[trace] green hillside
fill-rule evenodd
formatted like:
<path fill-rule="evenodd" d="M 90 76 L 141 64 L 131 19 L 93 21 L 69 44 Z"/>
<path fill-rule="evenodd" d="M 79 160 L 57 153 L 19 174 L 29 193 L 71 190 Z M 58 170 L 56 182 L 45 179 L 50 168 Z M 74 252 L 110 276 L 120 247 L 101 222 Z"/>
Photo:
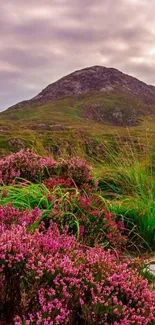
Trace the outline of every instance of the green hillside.
<path fill-rule="evenodd" d="M 118 143 L 122 143 L 133 142 L 136 146 L 136 142 L 144 144 L 149 141 L 152 141 L 155 128 L 155 114 L 155 106 L 148 106 L 140 101 L 124 94 L 91 92 L 84 95 L 74 96 L 52 101 L 47 103 L 28 105 L 18 108 L 11 108 L 0 114 L 0 152 L 1 156 L 7 153 L 18 150 L 23 147 L 35 148 L 38 153 L 45 154 L 50 153 L 56 157 L 77 155 L 93 159 L 97 157 L 102 158 L 105 156 L 106 147 L 110 147 L 117 150 Z"/>

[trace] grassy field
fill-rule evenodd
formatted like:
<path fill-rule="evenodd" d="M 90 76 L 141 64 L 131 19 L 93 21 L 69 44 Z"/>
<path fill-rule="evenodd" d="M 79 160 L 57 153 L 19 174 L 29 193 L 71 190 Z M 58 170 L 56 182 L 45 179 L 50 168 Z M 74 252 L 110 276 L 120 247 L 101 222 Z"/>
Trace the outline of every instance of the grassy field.
<path fill-rule="evenodd" d="M 148 107 L 137 100 L 124 95 L 112 94 L 104 94 L 95 93 L 80 95 L 77 97 L 71 97 L 41 104 L 35 104 L 31 106 L 24 106 L 20 108 L 10 109 L 0 114 L 0 152 L 1 156 L 12 151 L 16 151 L 21 147 L 27 147 L 35 149 L 38 153 L 45 154 L 51 154 L 57 157 L 64 157 L 77 155 L 89 159 L 96 158 L 96 152 L 100 159 L 104 159 L 106 147 L 117 149 L 118 142 L 124 143 L 129 142 L 136 143 L 140 138 L 141 145 L 146 145 L 154 140 L 155 124 L 154 107 Z"/>

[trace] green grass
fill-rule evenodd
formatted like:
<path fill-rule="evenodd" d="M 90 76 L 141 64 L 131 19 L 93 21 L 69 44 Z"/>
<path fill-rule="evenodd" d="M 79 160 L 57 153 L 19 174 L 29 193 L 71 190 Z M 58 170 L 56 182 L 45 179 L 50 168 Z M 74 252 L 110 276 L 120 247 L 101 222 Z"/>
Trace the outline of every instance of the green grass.
<path fill-rule="evenodd" d="M 118 137 L 124 143 L 123 139 L 127 137 L 130 140 L 140 138 L 144 146 L 146 142 L 146 128 L 150 139 L 154 139 L 153 135 L 155 131 L 155 116 L 150 117 L 145 115 L 147 110 L 144 104 L 126 95 L 114 93 L 113 94 L 93 92 L 82 95 L 65 98 L 48 103 L 38 104 L 10 110 L 0 113 L 0 156 L 8 153 L 20 149 L 8 143 L 10 139 L 22 139 L 25 143 L 25 147 L 35 148 L 36 152 L 40 153 L 44 155 L 50 152 L 52 155 L 64 157 L 77 154 L 82 157 L 90 159 L 91 158 L 96 159 L 96 151 L 101 160 L 104 155 L 104 147 L 117 145 Z M 143 115 L 139 125 L 127 128 L 122 126 L 113 126 L 109 119 L 114 111 L 118 109 L 122 112 L 126 122 L 133 114 L 133 110 L 137 112 L 138 116 Z M 95 104 L 100 105 L 104 118 L 105 123 L 99 123 L 90 119 L 86 119 L 84 113 L 85 108 Z M 35 129 L 38 124 L 55 125 L 62 125 L 64 130 L 54 130 Z M 154 113 L 154 106 L 150 109 Z M 59 150 L 55 149 L 59 146 Z"/>
<path fill-rule="evenodd" d="M 5 205 L 9 203 L 12 203 L 15 208 L 32 209 L 36 207 L 37 207 L 41 209 L 50 209 L 51 205 L 47 197 L 50 192 L 46 187 L 44 184 L 37 184 L 29 183 L 29 185 L 21 186 L 23 185 L 5 186 L 7 187 L 1 186 L 0 189 L 0 205 Z"/>
<path fill-rule="evenodd" d="M 102 194 L 106 201 L 106 205 L 111 212 L 115 213 L 118 217 L 122 216 L 129 231 L 133 238 L 133 242 L 139 240 L 143 239 L 149 247 L 153 247 L 155 250 L 155 176 L 154 151 L 148 146 L 149 150 L 139 156 L 134 146 L 135 145 L 128 147 L 127 151 L 122 152 L 120 156 L 113 152 L 112 151 L 110 156 L 111 162 L 110 164 L 102 162 L 100 164 L 95 170 L 95 175 L 99 177 L 99 187 Z"/>

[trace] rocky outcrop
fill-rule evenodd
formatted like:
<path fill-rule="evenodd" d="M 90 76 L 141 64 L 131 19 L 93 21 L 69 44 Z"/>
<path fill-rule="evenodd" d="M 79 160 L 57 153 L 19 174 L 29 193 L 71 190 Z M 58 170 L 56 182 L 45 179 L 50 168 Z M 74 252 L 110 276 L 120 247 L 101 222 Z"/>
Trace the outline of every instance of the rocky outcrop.
<path fill-rule="evenodd" d="M 15 138 L 11 138 L 13 139 L 9 139 L 8 142 L 8 143 L 13 149 L 14 150 L 16 151 L 17 150 L 26 148 L 25 147 L 25 143 L 23 139 Z"/>
<path fill-rule="evenodd" d="M 155 264 L 152 264 L 149 266 L 149 270 L 152 275 L 155 276 Z"/>
<path fill-rule="evenodd" d="M 84 118 L 93 120 L 97 122 L 109 123 L 116 126 L 135 126 L 139 124 L 139 118 L 140 114 L 139 109 L 136 109 L 131 107 L 127 109 L 122 109 L 114 104 L 113 108 L 107 109 L 101 105 L 99 104 L 84 105 L 86 106 L 83 109 L 83 116 Z"/>
<path fill-rule="evenodd" d="M 52 132 L 59 131 L 65 131 L 67 128 L 65 126 L 61 125 L 56 125 L 58 124 L 52 125 L 41 123 L 42 124 L 38 124 L 32 125 L 30 126 L 29 129 L 34 130 L 49 131 L 54 131 Z"/>

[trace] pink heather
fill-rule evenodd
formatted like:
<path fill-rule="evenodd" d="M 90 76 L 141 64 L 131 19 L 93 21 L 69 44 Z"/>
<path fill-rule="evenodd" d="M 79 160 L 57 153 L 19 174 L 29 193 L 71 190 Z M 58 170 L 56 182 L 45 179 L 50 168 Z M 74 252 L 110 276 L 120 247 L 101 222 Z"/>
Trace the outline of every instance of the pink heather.
<path fill-rule="evenodd" d="M 88 324 L 132 324 L 151 325 L 155 323 L 155 293 L 148 284 L 129 263 L 124 263 L 119 261 L 114 254 L 99 247 L 86 249 L 76 242 L 74 237 L 66 234 L 60 234 L 56 224 L 51 223 L 49 229 L 39 229 L 33 232 L 29 232 L 24 225 L 11 225 L 7 230 L 5 226 L 1 228 L 0 243 L 1 278 L 0 285 L 0 304 L 2 307 L 5 298 L 7 303 L 11 304 L 12 316 L 16 325 L 37 324 L 51 324 L 56 325 L 61 324 L 65 325 L 74 324 L 77 317 L 81 317 Z M 7 317 L 4 310 L 0 313 Z M 8 314 L 8 323 L 11 321 Z M 16 286 L 12 283 L 16 280 Z M 34 214 L 39 214 L 36 210 Z M 29 298 L 33 296 L 33 301 Z M 17 298 L 11 300 L 11 297 Z"/>

